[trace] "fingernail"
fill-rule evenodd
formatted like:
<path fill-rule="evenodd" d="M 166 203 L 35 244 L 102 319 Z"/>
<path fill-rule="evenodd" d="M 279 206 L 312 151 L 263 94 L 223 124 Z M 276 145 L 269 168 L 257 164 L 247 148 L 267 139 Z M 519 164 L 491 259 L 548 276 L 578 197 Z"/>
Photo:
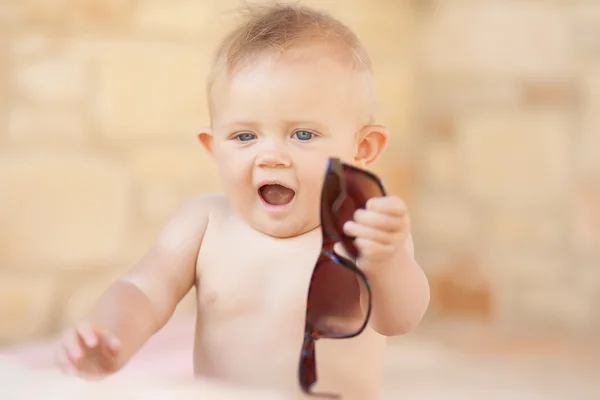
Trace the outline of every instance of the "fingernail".
<path fill-rule="evenodd" d="M 83 353 L 81 349 L 77 348 L 71 349 L 70 354 L 70 355 L 73 359 L 77 360 L 83 357 Z"/>
<path fill-rule="evenodd" d="M 120 346 L 120 342 L 118 338 L 112 337 L 109 342 L 110 347 L 114 350 L 117 350 Z"/>
<path fill-rule="evenodd" d="M 84 338 L 84 340 L 87 346 L 91 347 L 95 347 L 98 343 L 97 337 L 95 335 L 91 334 L 87 334 Z"/>

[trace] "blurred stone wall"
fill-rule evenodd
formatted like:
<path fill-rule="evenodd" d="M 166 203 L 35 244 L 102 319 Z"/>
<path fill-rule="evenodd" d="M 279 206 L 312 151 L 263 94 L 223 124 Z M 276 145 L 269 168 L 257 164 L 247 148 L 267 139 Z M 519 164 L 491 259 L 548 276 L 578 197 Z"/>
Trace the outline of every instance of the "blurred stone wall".
<path fill-rule="evenodd" d="M 600 114 L 600 3 L 592 1 L 503 1 L 315 0 L 307 3 L 331 11 L 354 28 L 370 49 L 375 66 L 382 121 L 394 132 L 389 150 L 377 168 L 391 192 L 405 196 L 412 210 L 418 257 L 432 281 L 433 300 L 429 318 L 470 318 L 510 329 L 528 325 L 580 332 L 600 328 L 600 316 L 593 307 L 600 301 Z M 235 17 L 236 0 L 0 0 L 0 342 L 16 342 L 56 333 L 88 309 L 105 287 L 145 252 L 165 219 L 179 204 L 194 193 L 220 190 L 212 161 L 195 140 L 196 129 L 209 123 L 204 88 L 212 51 Z M 193 308 L 189 295 L 180 308 L 183 314 Z"/>
<path fill-rule="evenodd" d="M 588 333 L 600 329 L 600 314 L 597 310 L 600 295 L 600 1 L 476 1 L 458 0 L 433 2 L 420 15 L 418 26 L 418 118 L 412 157 L 418 190 L 415 199 L 415 227 L 422 260 L 430 275 L 434 289 L 433 310 L 436 315 L 463 316 L 489 321 L 500 327 L 525 330 Z"/>

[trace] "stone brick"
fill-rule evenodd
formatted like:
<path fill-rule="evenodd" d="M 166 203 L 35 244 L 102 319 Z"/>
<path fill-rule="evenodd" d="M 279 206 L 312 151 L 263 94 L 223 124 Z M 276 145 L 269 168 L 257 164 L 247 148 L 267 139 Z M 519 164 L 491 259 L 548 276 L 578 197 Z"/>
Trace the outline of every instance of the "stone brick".
<path fill-rule="evenodd" d="M 406 1 L 392 2 L 385 0 L 373 1 L 368 8 L 361 1 L 337 3 L 331 10 L 335 16 L 348 24 L 360 38 L 368 50 L 376 71 L 385 65 L 390 66 L 411 62 L 414 57 L 415 38 L 418 33 L 417 22 L 414 11 Z M 323 8 L 323 1 L 316 1 L 319 8 Z M 392 41 L 394 46 L 389 46 Z"/>
<path fill-rule="evenodd" d="M 211 157 L 199 143 L 190 140 L 189 145 L 174 146 L 148 147 L 142 148 L 132 154 L 131 163 L 135 175 L 141 189 L 141 210 L 143 214 L 151 219 L 163 220 L 173 213 L 176 208 L 190 197 L 199 193 L 214 192 L 220 190 L 220 185 L 216 165 Z"/>
<path fill-rule="evenodd" d="M 532 81 L 528 81 L 523 84 L 523 100 L 525 106 L 544 106 L 567 107 L 573 108 L 578 105 L 579 95 L 578 85 L 572 81 L 556 82 Z"/>
<path fill-rule="evenodd" d="M 414 194 L 415 185 L 414 170 L 413 166 L 409 163 L 400 161 L 398 159 L 394 159 L 394 154 L 390 152 L 382 159 L 377 167 L 372 170 L 375 172 L 383 182 L 388 193 L 397 195 L 403 198 L 406 202 L 410 202 Z"/>
<path fill-rule="evenodd" d="M 455 263 L 457 258 L 462 258 L 463 249 L 451 249 L 429 241 L 428 240 L 427 236 L 422 235 L 420 230 L 414 228 L 419 223 L 413 217 L 413 234 L 414 238 L 416 259 L 428 276 L 436 273 L 436 271 L 449 265 Z M 462 253 L 459 255 L 456 253 Z"/>
<path fill-rule="evenodd" d="M 7 40 L 0 32 L 0 143 L 3 141 L 4 137 L 7 118 L 7 110 L 9 106 L 10 98 L 9 99 L 10 87 L 8 79 L 10 71 Z M 0 26 L 1 24 L 1 16 L 0 18 Z"/>
<path fill-rule="evenodd" d="M 590 300 L 590 304 L 595 310 L 590 318 L 590 323 L 588 327 L 588 332 L 598 332 L 600 329 L 600 316 L 597 311 L 597 306 L 600 302 L 600 278 L 598 271 L 600 268 L 600 252 L 596 247 L 596 253 L 586 257 L 580 257 L 572 274 L 572 279 L 573 283 L 572 287 L 574 292 L 579 293 L 585 298 Z"/>
<path fill-rule="evenodd" d="M 593 176 L 600 177 L 600 139 L 600 115 L 597 110 L 600 110 L 600 63 L 596 63 L 591 65 L 584 75 L 583 88 L 584 86 L 583 105 L 581 115 L 580 134 L 577 138 L 577 144 L 575 161 L 577 164 L 579 174 L 585 177 Z"/>
<path fill-rule="evenodd" d="M 541 251 L 548 249 L 567 249 L 568 219 L 566 210 L 562 207 L 554 209 L 496 207 L 488 214 L 485 224 L 485 232 L 483 236 L 490 247 L 506 252 L 523 251 L 529 249 L 537 249 Z"/>
<path fill-rule="evenodd" d="M 533 76 L 537 77 L 560 76 L 570 73 L 574 62 L 572 44 L 570 40 L 570 26 L 561 9 L 550 2 L 438 2 L 431 15 L 423 23 L 422 57 L 423 65 L 427 71 L 437 75 L 522 76 Z"/>
<path fill-rule="evenodd" d="M 531 205 L 538 207 L 550 204 L 557 204 L 564 200 L 568 189 L 568 182 L 570 171 L 570 148 L 573 125 L 568 115 L 554 112 L 543 113 L 497 112 L 466 117 L 460 121 L 457 128 L 459 153 L 461 157 L 467 192 L 480 199 L 499 204 L 506 203 L 522 206 Z"/>
<path fill-rule="evenodd" d="M 53 318 L 57 285 L 55 278 L 47 274 L 39 274 L 33 275 L 20 272 L 14 272 L 3 269 L 0 273 L 0 318 L 0 342 L 19 342 L 46 334 Z"/>
<path fill-rule="evenodd" d="M 26 0 L 18 2 L 1 2 L 4 3 L 14 3 L 11 9 L 9 7 L 9 18 L 11 25 L 38 31 L 55 32 L 59 31 L 64 27 L 65 17 L 64 0 Z"/>
<path fill-rule="evenodd" d="M 102 135 L 108 140 L 115 142 L 142 141 L 151 142 L 155 139 L 177 140 L 195 133 L 198 127 L 209 123 L 207 103 L 205 95 L 205 80 L 208 73 L 209 59 L 203 50 L 193 45 L 181 45 L 174 43 L 150 43 L 115 42 L 101 46 L 98 66 L 99 80 L 93 110 L 94 117 Z"/>
<path fill-rule="evenodd" d="M 544 250 L 539 251 L 535 249 L 517 250 L 510 252 L 506 249 L 488 249 L 483 251 L 486 255 L 485 262 L 494 273 L 495 277 L 500 285 L 511 285 L 527 291 L 528 286 L 536 283 L 542 286 L 556 282 L 565 282 L 569 274 L 569 270 L 566 268 L 567 262 L 565 254 L 560 249 Z"/>
<path fill-rule="evenodd" d="M 571 273 L 568 281 L 575 292 L 580 293 L 584 296 L 591 299 L 595 299 L 594 304 L 598 304 L 600 300 L 600 277 L 598 273 L 600 266 L 600 251 L 595 254 L 593 254 L 588 257 L 578 257 L 576 261 L 571 264 Z M 600 316 L 596 316 L 595 320 L 600 323 Z"/>
<path fill-rule="evenodd" d="M 10 45 L 10 56 L 13 67 L 13 73 L 9 75 L 14 93 L 14 101 L 20 105 L 26 105 L 37 104 L 45 108 L 49 107 L 53 109 L 60 105 L 66 105 L 72 108 L 74 112 L 83 113 L 86 109 L 81 107 L 81 103 L 87 100 L 93 85 L 93 62 L 97 52 L 97 40 L 89 38 L 79 38 L 75 39 L 66 35 L 54 36 L 34 31 L 32 32 L 19 32 L 11 36 Z"/>
<path fill-rule="evenodd" d="M 414 27 L 416 22 L 414 10 L 407 1 L 393 2 L 385 0 L 373 0 L 367 8 L 362 1 L 350 2 L 342 2 L 315 0 L 308 0 L 301 3 L 327 12 L 349 25 L 370 48 L 377 47 L 381 49 L 387 47 L 389 54 L 404 48 L 412 46 L 415 33 Z M 389 43 L 381 37 L 393 38 L 394 46 L 383 46 L 381 42 Z M 284 0 L 285 3 L 297 4 L 296 0 Z M 378 58 L 377 54 L 373 55 Z"/>
<path fill-rule="evenodd" d="M 143 183 L 162 181 L 185 185 L 189 184 L 206 185 L 197 189 L 202 190 L 206 189 L 210 190 L 214 189 L 213 184 L 217 183 L 217 167 L 212 157 L 191 134 L 188 142 L 182 145 L 162 146 L 150 146 L 140 147 L 132 152 L 130 159 L 136 178 Z"/>
<path fill-rule="evenodd" d="M 54 266 L 80 268 L 109 259 L 117 254 L 128 232 L 130 223 L 131 191 L 131 179 L 127 170 L 119 164 L 105 159 L 65 154 L 47 154 L 32 152 L 25 154 L 4 155 L 0 160 L 0 194 L 3 206 L 0 210 L 0 221 L 4 228 L 0 234 L 0 253 L 4 262 L 12 262 L 17 265 L 49 268 Z"/>
<path fill-rule="evenodd" d="M 233 9 L 234 5 L 230 2 L 207 1 L 201 2 L 193 0 L 177 0 L 166 3 L 161 0 L 137 0 L 137 8 L 132 20 L 133 29 L 143 33 L 149 33 L 155 36 L 170 37 L 195 37 L 202 34 L 213 35 L 230 27 L 232 13 L 224 13 L 228 9 Z"/>
<path fill-rule="evenodd" d="M 466 246 L 478 246 L 481 230 L 480 224 L 481 216 L 473 205 L 461 197 L 433 192 L 420 193 L 415 202 L 412 217 L 415 230 L 419 231 L 419 235 L 426 238 L 429 243 L 452 246 L 462 249 Z"/>
<path fill-rule="evenodd" d="M 539 328 L 561 331 L 582 331 L 588 329 L 593 323 L 597 311 L 595 298 L 580 292 L 575 292 L 572 286 L 562 283 L 556 282 L 552 285 L 547 284 L 541 285 L 532 285 L 522 292 L 520 299 L 523 318 L 527 323 Z"/>
<path fill-rule="evenodd" d="M 12 27 L 18 19 L 19 9 L 19 3 L 11 1 L 4 1 L 0 3 L 0 29 L 7 29 Z"/>
<path fill-rule="evenodd" d="M 466 112 L 471 113 L 483 110 L 514 108 L 521 100 L 521 91 L 519 86 L 511 79 L 487 78 L 476 75 L 461 78 L 453 77 L 438 77 L 425 75 L 419 86 L 418 99 L 420 110 L 426 114 L 421 117 L 427 122 L 432 115 L 455 116 Z"/>
<path fill-rule="evenodd" d="M 13 68 L 12 81 L 16 96 L 22 100 L 37 103 L 66 103 L 70 104 L 82 102 L 86 96 L 90 75 L 84 60 L 77 58 L 70 54 L 65 53 L 61 54 L 50 54 L 43 58 L 21 61 L 17 59 Z"/>
<path fill-rule="evenodd" d="M 18 27 L 39 32 L 63 33 L 75 30 L 95 31 L 99 28 L 110 28 L 112 32 L 125 25 L 137 0 L 109 0 L 105 1 L 91 0 L 24 0 L 19 2 L 4 1 L 0 9 L 0 21 L 5 20 L 7 24 Z M 10 4 L 13 6 L 5 5 L 4 3 Z"/>
<path fill-rule="evenodd" d="M 84 117 L 77 109 L 69 108 L 61 108 L 14 106 L 9 112 L 8 122 L 7 142 L 11 147 L 48 148 L 54 148 L 61 149 L 85 146 L 89 141 L 89 130 L 85 122 Z"/>
<path fill-rule="evenodd" d="M 454 260 L 449 264 L 437 269 L 430 274 L 431 296 L 431 307 L 440 316 L 454 318 L 468 318 L 488 322 L 493 319 L 495 312 L 495 301 L 492 283 L 480 264 L 471 257 L 464 256 Z"/>
<path fill-rule="evenodd" d="M 557 249 L 536 251 L 531 249 L 521 251 L 504 248 L 505 249 L 485 250 L 482 256 L 483 262 L 487 267 L 498 294 L 496 301 L 497 311 L 496 319 L 500 326 L 511 327 L 517 325 L 526 327 L 538 325 L 542 319 L 536 320 L 536 305 L 524 307 L 526 301 L 533 304 L 542 300 L 536 297 L 547 297 L 548 302 L 554 301 L 558 303 L 562 298 L 552 299 L 555 289 L 560 286 L 560 282 L 566 283 L 570 272 L 562 249 Z M 528 293 L 535 286 L 535 292 L 529 300 L 524 300 Z M 562 288 L 559 294 L 563 294 Z"/>
<path fill-rule="evenodd" d="M 125 27 L 127 27 L 138 1 L 136 0 L 66 0 L 64 12 L 66 13 L 68 26 L 71 30 L 84 31 L 90 31 L 105 30 L 112 33 Z"/>
<path fill-rule="evenodd" d="M 595 182 L 582 182 L 574 191 L 572 201 L 570 205 L 573 211 L 572 238 L 572 247 L 580 254 L 584 254 L 588 255 L 593 254 L 600 255 L 600 180 Z"/>
<path fill-rule="evenodd" d="M 378 122 L 387 126 L 391 133 L 389 148 L 385 151 L 405 157 L 409 157 L 412 147 L 412 143 L 417 133 L 413 127 L 415 123 L 415 71 L 408 62 L 388 59 L 388 64 L 374 65 L 375 73 L 375 88 L 378 104 L 377 116 Z"/>
<path fill-rule="evenodd" d="M 16 66 L 20 68 L 24 68 L 32 64 L 50 59 L 55 60 L 63 61 L 67 64 L 73 60 L 77 66 L 81 66 L 88 62 L 96 50 L 96 47 L 86 52 L 80 50 L 82 44 L 96 43 L 98 41 L 92 37 L 75 37 L 67 35 L 51 35 L 34 31 L 19 31 L 10 36 L 10 54 Z M 92 78 L 92 74 L 85 77 Z"/>
<path fill-rule="evenodd" d="M 577 51 L 578 58 L 585 62 L 599 58 L 600 54 L 600 4 L 594 1 L 578 1 L 569 6 L 566 11 L 572 25 L 574 39 L 572 44 Z"/>
<path fill-rule="evenodd" d="M 422 159 L 420 163 L 422 173 L 421 176 L 421 184 L 427 187 L 443 191 L 449 191 L 458 186 L 461 182 L 462 177 L 460 173 L 459 160 L 456 149 L 452 144 L 446 143 L 432 142 L 424 145 Z"/>
<path fill-rule="evenodd" d="M 435 114 L 433 115 L 424 116 L 422 123 L 423 125 L 423 134 L 435 141 L 447 141 L 449 142 L 453 140 L 455 135 L 455 119 L 453 116 L 446 114 Z"/>

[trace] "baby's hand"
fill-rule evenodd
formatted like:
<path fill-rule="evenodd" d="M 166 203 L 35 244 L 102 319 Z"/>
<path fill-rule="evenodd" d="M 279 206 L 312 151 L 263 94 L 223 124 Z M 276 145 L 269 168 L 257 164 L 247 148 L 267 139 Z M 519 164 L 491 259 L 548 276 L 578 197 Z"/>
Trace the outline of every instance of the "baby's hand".
<path fill-rule="evenodd" d="M 84 321 L 65 333 L 56 355 L 57 361 L 61 369 L 65 372 L 90 378 L 101 378 L 117 371 L 117 360 L 121 344 L 117 337 L 106 330 L 88 321 Z"/>
<path fill-rule="evenodd" d="M 354 243 L 360 253 L 360 260 L 361 268 L 372 263 L 378 263 L 389 259 L 399 251 L 405 248 L 405 243 L 410 233 L 410 221 L 406 206 L 403 200 L 396 196 L 387 196 L 369 199 L 365 209 L 360 209 L 355 212 L 353 221 L 348 221 L 344 226 L 344 234 L 355 238 Z"/>

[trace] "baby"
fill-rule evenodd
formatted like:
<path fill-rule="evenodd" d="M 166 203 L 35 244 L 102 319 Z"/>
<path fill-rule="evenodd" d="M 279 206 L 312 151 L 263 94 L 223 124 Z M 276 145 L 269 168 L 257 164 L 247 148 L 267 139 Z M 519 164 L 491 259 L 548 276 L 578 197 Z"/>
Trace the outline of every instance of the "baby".
<path fill-rule="evenodd" d="M 197 319 L 194 352 L 194 375 L 242 385 L 273 388 L 294 394 L 300 393 L 298 370 L 303 337 L 309 281 L 321 248 L 320 199 L 327 159 L 332 156 L 360 168 L 368 168 L 380 157 L 389 139 L 386 128 L 374 123 L 374 94 L 370 58 L 353 32 L 336 19 L 307 8 L 286 4 L 253 9 L 244 23 L 227 36 L 217 51 L 208 85 L 211 127 L 198 133 L 199 142 L 215 158 L 225 194 L 196 196 L 177 210 L 159 234 L 153 247 L 128 273 L 108 288 L 88 317 L 66 332 L 56 357 L 64 370 L 84 377 L 105 376 L 120 369 L 149 338 L 166 324 L 180 300 L 195 286 L 197 297 Z M 317 363 L 318 381 L 313 391 L 337 393 L 345 399 L 375 399 L 381 396 L 382 366 L 387 336 L 402 335 L 417 326 L 429 305 L 429 282 L 415 260 L 406 204 L 397 196 L 374 197 L 344 227 L 345 234 L 353 238 L 361 256 L 355 261 L 369 279 L 373 293 L 373 309 L 368 327 L 358 337 L 347 339 L 317 341 Z"/>

